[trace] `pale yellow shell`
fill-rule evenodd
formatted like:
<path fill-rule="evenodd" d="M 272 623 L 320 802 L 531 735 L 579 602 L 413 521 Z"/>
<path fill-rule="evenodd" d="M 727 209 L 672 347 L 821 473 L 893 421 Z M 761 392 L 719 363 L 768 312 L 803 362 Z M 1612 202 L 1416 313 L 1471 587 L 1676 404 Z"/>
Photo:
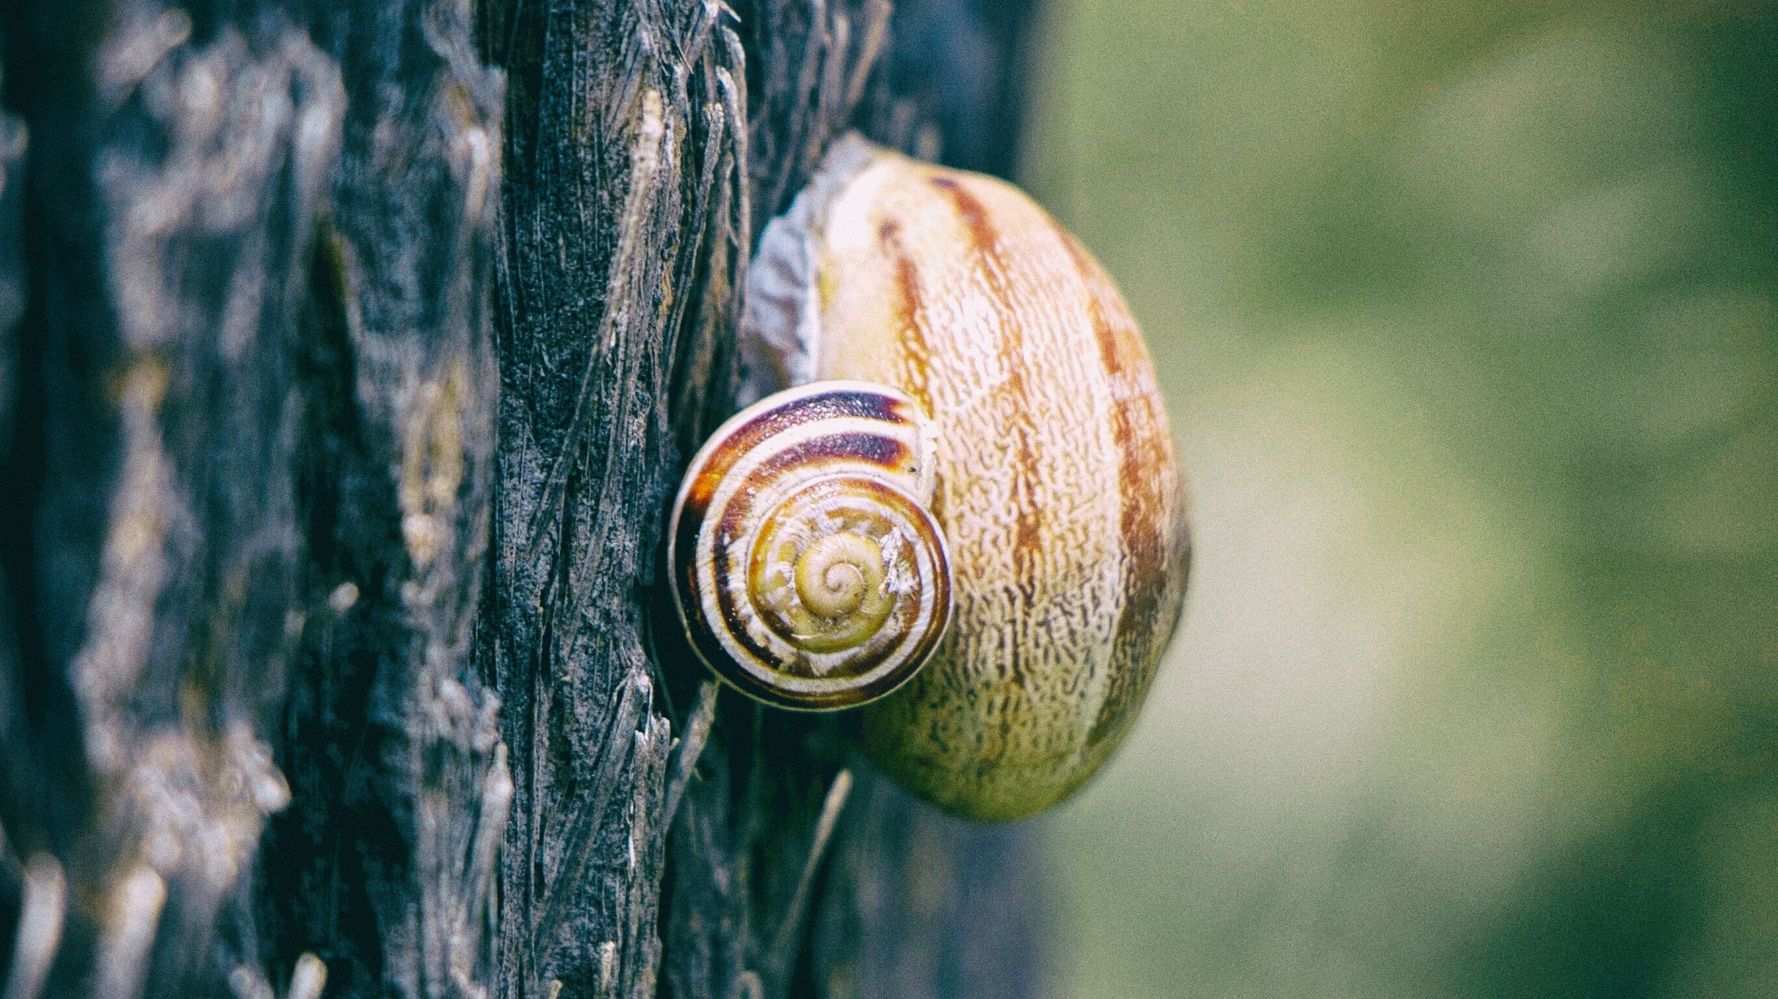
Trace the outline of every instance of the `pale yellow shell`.
<path fill-rule="evenodd" d="M 754 391 L 825 379 L 853 379 L 895 385 L 931 414 L 938 431 L 933 514 L 948 540 L 955 604 L 950 631 L 929 664 L 900 690 L 862 710 L 867 755 L 917 793 L 959 814 L 996 820 L 1030 814 L 1062 799 L 1092 775 L 1117 746 L 1137 714 L 1181 611 L 1189 550 L 1183 480 L 1149 354 L 1120 294 L 1090 255 L 1029 197 L 1005 182 L 914 161 L 848 136 L 789 214 L 769 226 L 750 277 L 742 346 Z"/>

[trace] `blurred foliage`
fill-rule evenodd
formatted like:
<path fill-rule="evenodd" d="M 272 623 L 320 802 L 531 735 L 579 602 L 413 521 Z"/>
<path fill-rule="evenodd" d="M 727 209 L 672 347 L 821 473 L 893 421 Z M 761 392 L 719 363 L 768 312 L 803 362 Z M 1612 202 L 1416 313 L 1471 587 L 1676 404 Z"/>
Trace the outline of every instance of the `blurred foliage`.
<path fill-rule="evenodd" d="M 1035 60 L 1027 182 L 1120 279 L 1151 340 L 1195 487 L 1197 552 L 1185 626 L 1130 746 L 1051 826 L 1067 934 L 1057 959 L 1069 996 L 1775 996 L 1778 986 L 1778 7 L 1768 3 L 1343 0 L 1068 0 L 1054 4 Z"/>

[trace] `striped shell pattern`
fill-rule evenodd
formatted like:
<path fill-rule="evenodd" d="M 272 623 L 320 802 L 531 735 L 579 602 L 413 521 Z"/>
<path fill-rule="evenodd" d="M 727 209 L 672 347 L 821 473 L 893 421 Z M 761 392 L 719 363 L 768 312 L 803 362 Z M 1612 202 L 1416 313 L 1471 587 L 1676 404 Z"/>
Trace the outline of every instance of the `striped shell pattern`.
<path fill-rule="evenodd" d="M 847 136 L 786 215 L 768 225 L 750 273 L 740 344 L 751 393 L 816 390 L 833 380 L 897 390 L 908 412 L 929 415 L 936 449 L 918 474 L 930 478 L 930 510 L 949 556 L 952 620 L 924 669 L 859 714 L 866 755 L 916 793 L 962 816 L 1010 819 L 1048 808 L 1086 781 L 1115 750 L 1137 715 L 1181 612 L 1189 552 L 1185 487 L 1148 351 L 1119 293 L 1092 257 L 1028 196 L 1000 180 L 920 163 Z"/>
<path fill-rule="evenodd" d="M 679 615 L 699 655 L 736 688 L 789 709 L 830 709 L 853 706 L 887 694 L 926 662 L 945 630 L 951 610 L 949 565 L 942 535 L 926 508 L 932 492 L 932 424 L 907 396 L 885 385 L 824 381 L 778 394 L 731 417 L 695 455 L 674 508 L 668 543 Z"/>

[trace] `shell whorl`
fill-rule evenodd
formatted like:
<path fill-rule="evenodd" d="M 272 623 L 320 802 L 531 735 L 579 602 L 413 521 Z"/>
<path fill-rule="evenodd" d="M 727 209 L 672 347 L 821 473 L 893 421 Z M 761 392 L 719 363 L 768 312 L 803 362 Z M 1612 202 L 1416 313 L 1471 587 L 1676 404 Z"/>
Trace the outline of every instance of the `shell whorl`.
<path fill-rule="evenodd" d="M 747 408 L 725 423 L 693 458 L 674 508 L 668 555 L 678 612 L 695 649 L 719 676 L 749 695 L 785 707 L 820 711 L 862 705 L 895 690 L 926 662 L 942 638 L 951 614 L 951 571 L 943 535 L 926 506 L 932 496 L 933 425 L 917 404 L 899 390 L 862 382 L 820 382 L 774 394 Z"/>

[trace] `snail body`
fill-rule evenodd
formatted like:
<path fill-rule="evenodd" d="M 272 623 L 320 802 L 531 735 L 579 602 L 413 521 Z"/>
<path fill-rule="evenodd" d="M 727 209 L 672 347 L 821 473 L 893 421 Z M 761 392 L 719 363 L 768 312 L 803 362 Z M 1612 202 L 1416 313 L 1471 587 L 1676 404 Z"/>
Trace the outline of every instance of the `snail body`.
<path fill-rule="evenodd" d="M 1026 195 L 999 180 L 920 163 L 847 136 L 788 213 L 768 226 L 751 271 L 741 337 L 749 390 L 759 396 L 787 385 L 874 384 L 895 388 L 932 423 L 930 514 L 942 533 L 949 569 L 950 622 L 923 670 L 859 712 L 865 754 L 911 790 L 953 812 L 981 819 L 1006 819 L 1031 814 L 1067 796 L 1099 768 L 1131 726 L 1181 612 L 1188 554 L 1185 492 L 1152 362 L 1121 296 L 1091 256 Z"/>

